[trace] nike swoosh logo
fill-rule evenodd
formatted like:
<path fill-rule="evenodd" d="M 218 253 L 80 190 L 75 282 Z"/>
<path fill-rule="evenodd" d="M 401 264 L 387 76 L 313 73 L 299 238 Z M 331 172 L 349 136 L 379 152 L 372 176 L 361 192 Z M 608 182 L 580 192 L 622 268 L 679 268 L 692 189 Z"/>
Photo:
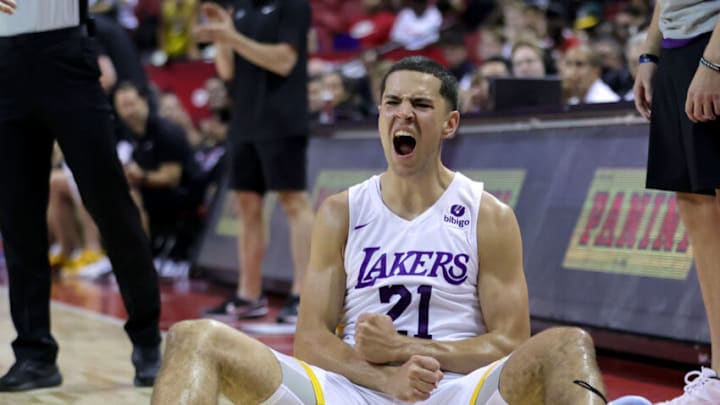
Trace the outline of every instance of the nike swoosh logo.
<path fill-rule="evenodd" d="M 366 224 L 359 225 L 354 227 L 353 230 L 357 230 L 365 227 L 370 224 L 368 223 L 364 223 Z"/>

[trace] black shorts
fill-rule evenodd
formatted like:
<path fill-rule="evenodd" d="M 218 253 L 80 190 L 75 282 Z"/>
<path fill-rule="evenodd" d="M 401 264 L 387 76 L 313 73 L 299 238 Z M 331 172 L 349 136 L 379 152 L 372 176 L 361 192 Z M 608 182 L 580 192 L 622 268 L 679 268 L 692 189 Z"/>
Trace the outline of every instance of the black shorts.
<path fill-rule="evenodd" d="M 306 191 L 307 181 L 306 177 L 307 167 L 307 147 L 308 141 L 306 137 L 291 137 L 289 138 L 265 141 L 235 141 L 232 146 L 232 165 L 230 186 L 235 191 L 253 191 L 263 194 L 268 191 Z"/>
<path fill-rule="evenodd" d="M 648 188 L 682 192 L 715 195 L 715 189 L 720 188 L 720 120 L 698 123 L 691 122 L 685 112 L 685 105 L 688 88 L 697 69 L 699 60 L 709 40 L 709 33 L 699 37 L 688 46 L 672 49 L 663 49 L 653 85 L 652 114 L 651 122 L 646 184 Z"/>

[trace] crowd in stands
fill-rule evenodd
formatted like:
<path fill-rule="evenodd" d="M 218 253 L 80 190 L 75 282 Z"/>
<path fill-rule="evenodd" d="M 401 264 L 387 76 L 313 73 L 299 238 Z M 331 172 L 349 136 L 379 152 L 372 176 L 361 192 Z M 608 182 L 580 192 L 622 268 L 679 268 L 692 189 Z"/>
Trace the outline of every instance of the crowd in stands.
<path fill-rule="evenodd" d="M 362 121 L 375 116 L 379 99 L 379 83 L 392 62 L 410 54 L 421 54 L 437 60 L 449 68 L 461 85 L 460 108 L 464 114 L 492 110 L 490 82 L 499 77 L 554 79 L 560 84 L 564 104 L 603 103 L 632 100 L 632 88 L 638 55 L 650 17 L 650 0 L 559 1 L 542 0 L 311 0 L 314 24 L 308 39 L 311 52 L 308 69 L 309 104 L 311 117 L 319 123 L 328 124 L 345 121 Z M 185 173 L 179 178 L 198 177 L 202 186 L 193 191 L 202 195 L 193 197 L 194 206 L 176 210 L 174 214 L 187 216 L 187 210 L 205 210 L 214 186 L 222 174 L 224 143 L 231 110 L 226 85 L 218 77 L 207 80 L 200 102 L 208 111 L 208 118 L 194 119 L 173 89 L 158 88 L 146 77 L 147 65 L 161 66 L 198 60 L 210 62 L 214 55 L 213 46 L 195 42 L 192 32 L 194 26 L 203 23 L 199 10 L 202 0 L 91 0 L 91 11 L 97 21 L 102 85 L 112 103 L 117 103 L 114 90 L 122 83 L 135 88 L 140 99 L 148 104 L 149 115 L 169 123 L 182 137 L 192 155 L 191 175 Z M 60 247 L 52 257 L 54 266 L 77 269 L 96 262 L 107 267 L 96 231 L 73 190 L 71 173 L 61 165 L 59 158 L 57 171 L 53 175 L 50 213 L 51 234 Z M 138 140 L 134 139 L 121 118 L 119 138 L 126 141 L 118 151 L 127 167 L 136 164 Z M 173 259 L 187 261 L 189 246 L 173 249 Z M 133 179 L 133 170 L 126 169 L 131 184 L 139 185 L 147 179 Z M 151 162 L 141 173 L 157 170 L 157 162 Z M 148 226 L 148 234 L 162 233 Z M 216 0 L 229 6 L 230 0 Z"/>

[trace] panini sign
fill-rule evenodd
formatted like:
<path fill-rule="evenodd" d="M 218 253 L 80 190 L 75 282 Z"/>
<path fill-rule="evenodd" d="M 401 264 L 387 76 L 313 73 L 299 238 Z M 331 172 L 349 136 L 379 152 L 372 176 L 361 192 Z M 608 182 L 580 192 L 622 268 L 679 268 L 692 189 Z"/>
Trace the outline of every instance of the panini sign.
<path fill-rule="evenodd" d="M 634 169 L 597 169 L 592 184 L 586 197 L 563 262 L 565 268 L 671 279 L 685 279 L 691 267 L 692 255 L 687 233 L 681 222 L 674 193 L 650 190 L 644 188 L 645 171 Z"/>

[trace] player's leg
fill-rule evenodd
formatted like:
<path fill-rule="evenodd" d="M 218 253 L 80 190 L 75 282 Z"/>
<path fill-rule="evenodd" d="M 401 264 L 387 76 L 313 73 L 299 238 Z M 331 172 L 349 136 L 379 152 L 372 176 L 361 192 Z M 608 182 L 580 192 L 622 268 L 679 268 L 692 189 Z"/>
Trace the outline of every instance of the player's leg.
<path fill-rule="evenodd" d="M 239 219 L 237 231 L 237 244 L 238 260 L 240 267 L 238 284 L 236 294 L 215 307 L 204 310 L 204 315 L 212 317 L 220 317 L 231 316 L 237 318 L 254 318 L 264 316 L 269 312 L 267 300 L 262 294 L 262 264 L 265 253 L 266 237 L 266 229 L 263 223 L 263 198 L 266 188 L 263 172 L 255 143 L 237 140 L 230 143 L 232 150 L 231 172 L 230 187 L 234 192 Z"/>
<path fill-rule="evenodd" d="M 68 177 L 64 171 L 60 169 L 56 169 L 52 171 L 50 178 L 50 191 L 48 211 L 48 224 L 60 247 L 60 252 L 55 256 L 51 257 L 51 266 L 56 266 L 61 267 L 69 262 L 75 248 L 80 245 L 80 236 L 77 232 L 77 224 L 75 218 L 75 205 L 71 196 Z"/>
<path fill-rule="evenodd" d="M 267 184 L 269 190 L 278 191 L 278 200 L 287 217 L 289 229 L 289 237 L 293 266 L 293 281 L 291 289 L 291 294 L 278 316 L 278 321 L 296 323 L 299 300 L 300 287 L 309 262 L 310 244 L 313 220 L 313 211 L 307 191 L 307 137 L 295 137 L 266 143 L 261 146 L 260 153 Z"/>
<path fill-rule="evenodd" d="M 236 404 L 259 404 L 273 395 L 281 384 L 282 376 L 281 368 L 272 351 L 258 341 L 234 329 L 214 320 L 182 321 L 174 326 L 168 332 L 164 361 L 154 388 L 152 399 L 153 405 L 216 404 L 221 392 Z"/>
<path fill-rule="evenodd" d="M 518 404 L 601 405 L 605 405 L 603 380 L 596 362 L 593 342 L 588 333 L 578 328 L 563 327 L 549 329 L 534 336 L 515 351 L 505 365 L 500 378 L 499 391 L 502 398 L 510 404 Z"/>

